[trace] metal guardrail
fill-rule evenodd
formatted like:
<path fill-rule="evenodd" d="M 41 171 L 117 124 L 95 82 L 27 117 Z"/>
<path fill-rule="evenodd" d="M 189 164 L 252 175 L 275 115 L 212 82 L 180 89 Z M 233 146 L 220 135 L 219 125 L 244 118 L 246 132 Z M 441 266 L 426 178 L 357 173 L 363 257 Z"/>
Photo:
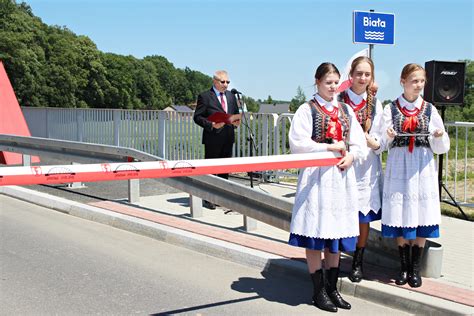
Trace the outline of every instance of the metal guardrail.
<path fill-rule="evenodd" d="M 196 196 L 233 210 L 248 217 L 245 221 L 250 219 L 254 219 L 284 230 L 289 231 L 293 203 L 287 201 L 271 195 L 265 192 L 258 190 L 214 176 L 194 176 L 192 177 L 166 178 L 159 180 L 164 183 L 191 195 Z M 244 222 L 245 227 L 253 226 L 255 223 Z"/>
<path fill-rule="evenodd" d="M 256 228 L 256 222 L 251 219 L 257 220 L 278 228 L 289 230 L 289 223 L 291 219 L 292 203 L 240 184 L 225 180 L 215 176 L 207 175 L 208 176 L 185 177 L 160 179 L 159 181 L 189 194 L 193 197 L 199 197 L 236 211 L 244 215 L 244 226 L 248 231 Z M 9 151 L 31 155 L 45 155 L 57 158 L 101 158 L 115 160 L 127 160 L 131 158 L 141 161 L 149 161 L 164 160 L 159 157 L 132 149 L 114 146 L 110 146 L 40 138 L 9 135 L 0 134 L 0 150 Z M 202 217 L 202 210 L 201 199 L 194 199 L 191 211 L 193 217 Z M 129 190 L 138 193 L 139 180 L 129 180 Z M 132 198 L 129 192 L 129 200 L 134 203 L 137 198 Z"/>
<path fill-rule="evenodd" d="M 244 228 L 249 231 L 255 229 L 257 220 L 278 228 L 289 231 L 293 203 L 279 198 L 258 190 L 211 175 L 200 176 L 158 179 L 165 184 L 190 194 L 191 206 L 191 217 L 202 217 L 202 198 L 234 210 L 244 215 Z M 92 158 L 107 157 L 114 159 L 132 158 L 137 160 L 146 161 L 162 160 L 162 158 L 128 148 L 46 139 L 42 138 L 5 135 L 0 134 L 0 150 L 11 150 L 15 152 L 33 155 L 50 155 L 54 157 L 86 157 L 88 152 Z M 382 238 L 380 232 L 372 229 L 371 235 L 370 251 L 375 250 L 369 261 L 387 266 L 394 265 L 396 254 L 393 240 Z M 441 267 L 442 253 L 442 246 L 433 242 L 427 241 L 424 263 L 424 267 L 429 266 Z M 139 180 L 129 180 L 129 191 L 140 192 L 135 186 L 139 185 Z M 423 274 L 429 277 L 440 277 L 439 273 L 429 274 L 425 268 Z"/>
<path fill-rule="evenodd" d="M 134 149 L 115 146 L 87 143 L 36 137 L 30 137 L 4 134 L 0 134 L 0 151 L 4 151 L 32 155 L 45 155 L 59 159 L 82 158 L 93 158 L 110 161 L 125 161 L 130 158 L 134 158 L 141 161 L 149 161 L 151 157 L 156 157 L 147 153 Z"/>

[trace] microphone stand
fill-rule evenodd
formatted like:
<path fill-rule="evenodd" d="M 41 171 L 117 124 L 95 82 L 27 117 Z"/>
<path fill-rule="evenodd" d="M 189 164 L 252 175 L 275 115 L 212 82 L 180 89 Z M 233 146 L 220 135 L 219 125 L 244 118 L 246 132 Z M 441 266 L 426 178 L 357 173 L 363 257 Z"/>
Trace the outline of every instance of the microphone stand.
<path fill-rule="evenodd" d="M 236 93 L 237 96 L 238 106 L 241 110 L 243 119 L 242 120 L 242 124 L 246 127 L 248 135 L 246 139 L 249 144 L 249 153 L 250 157 L 253 157 L 253 153 L 255 149 L 255 154 L 257 151 L 257 147 L 255 142 L 255 138 L 252 130 L 249 124 L 248 123 L 248 119 L 246 115 L 241 101 L 240 94 L 241 93 Z M 253 188 L 253 171 L 249 171 L 250 181 L 250 187 Z"/>

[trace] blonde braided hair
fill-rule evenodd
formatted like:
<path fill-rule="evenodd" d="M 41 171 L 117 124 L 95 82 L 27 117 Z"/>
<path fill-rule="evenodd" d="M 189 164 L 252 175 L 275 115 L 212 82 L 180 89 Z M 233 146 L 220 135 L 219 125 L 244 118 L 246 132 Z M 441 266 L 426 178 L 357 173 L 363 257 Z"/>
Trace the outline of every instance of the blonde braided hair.
<path fill-rule="evenodd" d="M 367 98 L 366 102 L 367 106 L 367 116 L 364 128 L 364 132 L 368 132 L 370 129 L 372 124 L 373 104 L 372 105 L 374 96 L 372 88 L 369 84 L 367 87 Z"/>

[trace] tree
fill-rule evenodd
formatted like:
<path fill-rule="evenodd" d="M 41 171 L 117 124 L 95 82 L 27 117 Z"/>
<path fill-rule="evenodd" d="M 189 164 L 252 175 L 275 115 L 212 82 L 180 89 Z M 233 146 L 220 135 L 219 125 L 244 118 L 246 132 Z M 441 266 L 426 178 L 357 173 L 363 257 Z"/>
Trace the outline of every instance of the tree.
<path fill-rule="evenodd" d="M 211 77 L 187 67 L 183 70 L 177 68 L 163 56 L 148 56 L 142 59 L 98 51 L 94 42 L 85 36 L 78 36 L 65 26 L 48 26 L 34 15 L 29 5 L 23 3 L 17 4 L 15 0 L 0 0 L 0 58 L 3 62 L 20 104 L 24 106 L 46 106 L 143 109 L 162 109 L 174 103 L 185 104 L 194 104 L 198 94 L 211 86 L 212 81 Z"/>
<path fill-rule="evenodd" d="M 257 113 L 259 109 L 259 103 L 252 98 L 244 95 L 243 100 L 246 105 L 247 109 L 248 112 Z"/>
<path fill-rule="evenodd" d="M 268 104 L 273 104 L 274 102 L 271 96 L 269 95 L 266 101 L 264 102 Z"/>
<path fill-rule="evenodd" d="M 296 95 L 290 102 L 290 111 L 292 112 L 296 112 L 296 111 L 300 105 L 304 103 L 306 101 L 306 97 L 304 93 L 302 88 L 299 86 L 298 85 Z"/>
<path fill-rule="evenodd" d="M 201 73 L 200 72 L 191 70 L 188 66 L 184 70 L 185 76 L 190 85 L 190 91 L 192 96 L 190 102 L 188 102 L 188 104 L 196 101 L 199 94 L 205 90 L 209 89 L 212 85 L 212 79 L 208 76 Z"/>
<path fill-rule="evenodd" d="M 31 14 L 31 8 L 26 4 L 18 5 L 12 0 L 2 0 L 0 3 L 0 58 L 4 64 L 10 80 L 14 88 L 20 104 L 27 105 L 38 106 L 45 101 L 43 93 L 44 89 L 44 78 L 42 75 L 45 69 L 45 52 L 43 47 L 44 43 L 45 30 L 41 21 L 37 18 L 33 18 Z"/>

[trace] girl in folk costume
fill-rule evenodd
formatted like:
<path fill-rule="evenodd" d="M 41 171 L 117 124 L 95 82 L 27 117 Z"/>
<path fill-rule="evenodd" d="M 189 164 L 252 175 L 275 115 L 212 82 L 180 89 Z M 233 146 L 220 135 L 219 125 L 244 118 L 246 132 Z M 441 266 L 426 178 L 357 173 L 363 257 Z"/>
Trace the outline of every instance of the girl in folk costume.
<path fill-rule="evenodd" d="M 437 169 L 433 153 L 440 154 L 445 153 L 449 150 L 450 142 L 441 118 L 434 106 L 424 100 L 420 95 L 424 88 L 426 77 L 425 70 L 417 64 L 407 64 L 401 72 L 401 82 L 404 92 L 395 101 L 385 107 L 383 115 L 384 144 L 390 148 L 387 160 L 383 189 L 382 236 L 387 237 L 397 238 L 401 265 L 401 269 L 395 284 L 402 285 L 408 282 L 411 287 L 418 287 L 422 285 L 422 280 L 420 274 L 420 265 L 426 238 L 432 238 L 439 237 L 439 225 L 441 220 Z"/>
<path fill-rule="evenodd" d="M 289 244 L 295 246 L 306 248 L 306 257 L 314 288 L 313 302 L 315 306 L 323 310 L 335 312 L 337 308 L 350 309 L 351 305 L 342 298 L 336 287 L 339 273 L 339 265 L 340 251 L 354 251 L 357 237 L 359 233 L 357 209 L 358 196 L 355 174 L 351 166 L 354 159 L 359 159 L 365 155 L 367 150 L 365 137 L 354 113 L 347 105 L 338 102 L 336 98 L 337 87 L 340 77 L 338 69 L 331 63 L 323 63 L 317 68 L 315 76 L 317 92 L 312 100 L 301 105 L 296 112 L 292 121 L 289 136 L 289 142 L 292 153 L 326 152 L 330 151 L 343 153 L 343 157 L 336 166 L 320 167 L 310 167 L 302 169 L 299 175 L 295 201 L 291 220 Z M 323 273 L 321 255 L 324 250 L 326 273 Z"/>
<path fill-rule="evenodd" d="M 354 168 L 358 185 L 359 197 L 359 226 L 360 234 L 358 238 L 356 250 L 353 257 L 352 268 L 349 278 L 352 282 L 360 282 L 363 276 L 362 264 L 363 260 L 363 256 L 369 233 L 369 223 L 376 220 L 380 220 L 381 216 L 380 210 L 382 205 L 381 197 L 382 193 L 382 167 L 379 155 L 381 151 L 379 140 L 381 139 L 382 105 L 374 96 L 372 88 L 374 84 L 374 65 L 372 59 L 362 56 L 357 58 L 352 62 L 349 74 L 352 84 L 350 88 L 344 91 L 339 94 L 339 100 L 351 106 L 355 113 L 358 121 L 365 133 L 365 136 L 369 150 L 367 158 L 354 161 Z"/>

